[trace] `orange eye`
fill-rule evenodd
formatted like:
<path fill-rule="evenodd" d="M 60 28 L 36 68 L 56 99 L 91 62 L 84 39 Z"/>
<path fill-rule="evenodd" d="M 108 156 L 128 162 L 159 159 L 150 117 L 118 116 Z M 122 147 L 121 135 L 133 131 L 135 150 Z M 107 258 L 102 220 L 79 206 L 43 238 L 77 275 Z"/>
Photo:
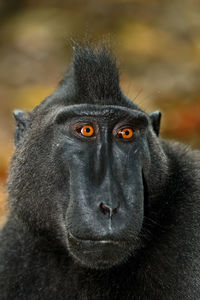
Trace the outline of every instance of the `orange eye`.
<path fill-rule="evenodd" d="M 81 133 L 83 136 L 90 137 L 94 135 L 94 128 L 90 125 L 84 125 L 81 129 Z"/>
<path fill-rule="evenodd" d="M 134 133 L 133 130 L 134 129 L 128 128 L 123 128 L 125 129 L 120 129 L 117 134 L 117 137 L 125 139 L 130 139 L 132 138 Z"/>

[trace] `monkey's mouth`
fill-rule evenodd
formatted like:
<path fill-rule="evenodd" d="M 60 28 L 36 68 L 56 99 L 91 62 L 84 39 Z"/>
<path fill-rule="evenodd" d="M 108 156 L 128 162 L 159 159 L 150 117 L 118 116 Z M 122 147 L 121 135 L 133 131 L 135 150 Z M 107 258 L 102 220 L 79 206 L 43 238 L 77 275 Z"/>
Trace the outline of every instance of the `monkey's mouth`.
<path fill-rule="evenodd" d="M 70 233 L 68 233 L 68 248 L 70 253 L 77 262 L 81 265 L 89 268 L 98 269 L 102 269 L 109 268 L 115 265 L 120 263 L 130 255 L 130 245 L 125 241 L 119 241 L 108 239 L 103 240 L 101 239 L 97 240 L 89 239 L 81 239 L 77 237 Z"/>
<path fill-rule="evenodd" d="M 117 241 L 109 239 L 101 240 L 103 239 L 95 239 L 97 240 L 91 239 L 87 239 L 75 237 L 70 231 L 68 234 L 68 238 L 74 240 L 77 244 L 84 243 L 90 243 L 96 245 L 111 245 L 109 244 L 115 245 L 119 245 L 120 243 L 120 241 Z"/>

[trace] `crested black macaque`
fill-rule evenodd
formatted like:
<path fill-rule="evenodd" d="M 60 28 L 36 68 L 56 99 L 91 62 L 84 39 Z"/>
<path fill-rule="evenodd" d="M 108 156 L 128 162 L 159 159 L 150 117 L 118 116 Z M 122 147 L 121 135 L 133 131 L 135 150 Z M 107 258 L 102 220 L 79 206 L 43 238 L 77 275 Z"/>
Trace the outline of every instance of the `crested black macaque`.
<path fill-rule="evenodd" d="M 10 215 L 6 224 L 1 232 L 0 243 L 0 300 L 154 300 L 200 300 L 200 153 L 178 143 L 166 141 L 159 137 L 159 132 L 161 113 L 157 111 L 149 115 L 142 110 L 124 95 L 119 86 L 118 70 L 111 52 L 104 47 L 94 48 L 87 46 L 77 46 L 74 52 L 74 59 L 66 75 L 55 92 L 29 113 L 14 111 L 17 126 L 15 137 L 16 150 L 11 162 L 8 181 Z"/>

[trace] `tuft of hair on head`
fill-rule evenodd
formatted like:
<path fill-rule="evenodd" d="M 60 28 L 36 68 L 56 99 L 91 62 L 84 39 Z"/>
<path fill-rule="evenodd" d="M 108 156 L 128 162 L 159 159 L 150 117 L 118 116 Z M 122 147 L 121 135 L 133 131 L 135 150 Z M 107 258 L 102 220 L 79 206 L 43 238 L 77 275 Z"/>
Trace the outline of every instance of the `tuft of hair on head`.
<path fill-rule="evenodd" d="M 120 88 L 119 81 L 119 72 L 115 58 L 112 53 L 110 44 L 103 42 L 95 48 L 90 42 L 84 42 L 84 44 L 79 44 L 73 41 L 72 47 L 74 52 L 73 60 L 64 77 L 55 92 L 44 100 L 40 106 L 44 108 L 50 106 L 58 104 L 66 105 L 88 103 L 86 104 L 109 105 L 115 105 L 124 106 L 136 109 L 140 109 L 135 104 L 124 95 Z"/>
<path fill-rule="evenodd" d="M 91 99 L 95 104 L 95 101 L 99 103 L 99 100 L 113 99 L 120 102 L 121 98 L 121 92 L 119 84 L 119 72 L 116 64 L 116 60 L 113 56 L 110 49 L 104 44 L 101 45 L 96 48 L 91 47 L 91 46 L 87 44 L 83 46 L 75 45 L 74 48 L 74 57 L 72 67 L 74 72 L 74 78 L 77 90 L 79 95 L 84 98 Z"/>

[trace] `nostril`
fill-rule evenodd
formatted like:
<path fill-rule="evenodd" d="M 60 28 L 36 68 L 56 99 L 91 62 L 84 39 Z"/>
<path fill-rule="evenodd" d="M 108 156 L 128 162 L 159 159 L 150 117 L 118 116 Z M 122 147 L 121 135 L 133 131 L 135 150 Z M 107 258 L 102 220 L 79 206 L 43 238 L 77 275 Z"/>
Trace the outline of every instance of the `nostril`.
<path fill-rule="evenodd" d="M 117 213 L 120 206 L 119 204 L 116 208 L 113 209 L 106 205 L 107 204 L 101 203 L 100 206 L 100 210 L 105 214 L 109 214 L 110 216 L 111 217 Z"/>
<path fill-rule="evenodd" d="M 119 209 L 120 205 L 117 206 L 117 207 L 112 210 L 112 215 L 116 214 Z"/>
<path fill-rule="evenodd" d="M 101 202 L 100 207 L 101 210 L 104 214 L 109 213 L 110 215 L 111 209 L 109 207 L 102 203 Z"/>

